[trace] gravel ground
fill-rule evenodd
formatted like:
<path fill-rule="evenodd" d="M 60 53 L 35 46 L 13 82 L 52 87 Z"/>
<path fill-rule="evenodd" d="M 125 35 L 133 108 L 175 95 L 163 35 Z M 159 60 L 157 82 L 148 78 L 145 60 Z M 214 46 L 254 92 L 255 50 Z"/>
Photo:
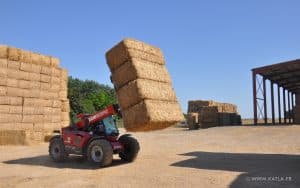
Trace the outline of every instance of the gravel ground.
<path fill-rule="evenodd" d="M 48 143 L 31 146 L 0 146 L 0 187 L 6 188 L 13 187 L 128 187 L 207 187 L 300 187 L 300 126 L 262 126 L 258 127 L 242 126 L 234 127 L 219 127 L 193 131 L 188 131 L 182 128 L 171 128 L 160 131 L 133 134 L 140 142 L 141 150 L 136 161 L 132 163 L 125 163 L 119 160 L 118 156 L 115 156 L 112 166 L 104 168 L 96 168 L 91 166 L 80 157 L 71 157 L 67 162 L 60 164 L 52 162 L 48 156 Z"/>

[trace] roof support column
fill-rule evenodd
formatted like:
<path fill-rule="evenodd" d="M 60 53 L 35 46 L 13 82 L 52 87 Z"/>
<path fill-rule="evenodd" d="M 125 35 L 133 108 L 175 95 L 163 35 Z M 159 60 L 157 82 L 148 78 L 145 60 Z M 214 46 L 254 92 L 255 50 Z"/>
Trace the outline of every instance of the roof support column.
<path fill-rule="evenodd" d="M 270 85 L 271 89 L 271 105 L 272 119 L 272 124 L 275 125 L 275 114 L 274 99 L 274 84 L 272 80 Z"/>
<path fill-rule="evenodd" d="M 280 87 L 277 83 L 277 87 L 278 101 L 278 112 L 279 124 L 281 124 L 281 100 L 280 91 Z"/>
<path fill-rule="evenodd" d="M 290 93 L 288 90 L 288 119 L 290 125 L 291 123 L 291 108 L 290 97 Z"/>
<path fill-rule="evenodd" d="M 295 102 L 294 98 L 294 94 L 295 93 L 291 92 L 291 108 L 292 122 L 292 123 L 296 122 L 294 121 L 295 113 L 295 107 L 294 100 Z"/>
<path fill-rule="evenodd" d="M 287 123 L 286 110 L 286 91 L 283 87 L 283 105 L 284 119 L 284 123 L 286 124 Z"/>
<path fill-rule="evenodd" d="M 254 121 L 254 125 L 257 125 L 257 117 L 258 119 L 257 114 L 257 91 L 256 80 L 257 74 L 253 71 L 252 70 L 252 74 L 253 90 L 253 105 Z"/>
<path fill-rule="evenodd" d="M 267 78 L 263 77 L 263 89 L 264 103 L 264 121 L 266 125 L 268 123 L 267 114 L 267 107 L 266 92 L 266 79 Z"/>

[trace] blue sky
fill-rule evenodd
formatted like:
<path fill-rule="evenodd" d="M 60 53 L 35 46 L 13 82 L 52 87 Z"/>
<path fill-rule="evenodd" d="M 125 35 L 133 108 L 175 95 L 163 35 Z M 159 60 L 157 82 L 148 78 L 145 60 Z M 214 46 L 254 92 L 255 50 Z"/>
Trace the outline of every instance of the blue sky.
<path fill-rule="evenodd" d="M 252 117 L 252 100 L 251 69 L 255 67 L 276 63 L 300 57 L 300 18 L 299 13 L 300 1 L 285 0 L 251 0 L 221 1 L 209 0 L 205 1 L 199 0 L 174 1 L 170 0 L 160 1 L 156 0 L 148 1 L 119 0 L 101 1 L 86 1 L 56 0 L 42 1 L 0 0 L 0 43 L 60 57 L 62 66 L 68 69 L 70 75 L 83 79 L 92 79 L 104 84 L 110 84 L 109 77 L 110 73 L 105 60 L 105 52 L 124 37 L 131 37 L 141 40 L 159 47 L 163 50 L 169 71 L 173 80 L 173 85 L 184 111 L 187 109 L 187 101 L 193 99 L 208 99 L 237 104 L 242 117 Z"/>

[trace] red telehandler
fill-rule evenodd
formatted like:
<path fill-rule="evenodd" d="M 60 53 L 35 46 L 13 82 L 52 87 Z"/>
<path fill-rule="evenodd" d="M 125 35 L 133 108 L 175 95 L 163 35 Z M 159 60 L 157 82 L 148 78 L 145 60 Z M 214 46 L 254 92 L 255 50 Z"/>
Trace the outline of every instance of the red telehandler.
<path fill-rule="evenodd" d="M 113 154 L 118 154 L 121 159 L 128 162 L 132 162 L 136 158 L 140 148 L 138 141 L 129 134 L 125 134 L 119 137 L 119 132 L 113 117 L 115 115 L 121 115 L 119 105 L 111 105 L 93 114 L 80 114 L 76 116 L 81 120 L 73 125 L 62 129 L 61 134 L 58 130 L 59 134 L 54 136 L 50 139 L 49 152 L 50 157 L 56 162 L 62 162 L 67 159 L 69 154 L 81 155 L 87 158 L 88 161 L 102 167 L 112 164 Z"/>

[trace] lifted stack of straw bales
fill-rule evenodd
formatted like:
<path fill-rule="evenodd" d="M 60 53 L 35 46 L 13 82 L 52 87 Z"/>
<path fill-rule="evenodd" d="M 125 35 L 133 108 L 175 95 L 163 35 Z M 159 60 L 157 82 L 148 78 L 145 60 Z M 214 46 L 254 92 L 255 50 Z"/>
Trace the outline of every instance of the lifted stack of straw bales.
<path fill-rule="evenodd" d="M 170 126 L 184 119 L 183 114 L 179 105 L 171 83 L 171 79 L 165 65 L 165 61 L 162 53 L 160 49 L 155 47 L 133 39 L 124 39 L 106 53 L 107 63 L 112 73 L 112 81 L 116 90 L 119 103 L 121 107 L 123 118 L 125 128 L 130 131 L 146 131 L 162 129 Z"/>
<path fill-rule="evenodd" d="M 198 113 L 198 121 L 199 127 L 204 128 L 217 126 L 230 125 L 237 125 L 241 124 L 241 116 L 238 114 L 236 105 L 231 104 L 227 103 L 221 103 L 213 101 L 209 101 L 197 100 L 195 101 L 189 101 L 188 104 L 188 117 L 190 113 L 191 114 Z M 188 125 L 191 126 L 195 126 L 193 125 Z"/>
<path fill-rule="evenodd" d="M 25 144 L 34 141 L 43 141 L 46 135 L 60 128 L 69 124 L 69 102 L 67 98 L 67 83 L 68 75 L 66 70 L 59 67 L 60 62 L 57 58 L 34 53 L 16 48 L 0 45 L 0 144 Z"/>

